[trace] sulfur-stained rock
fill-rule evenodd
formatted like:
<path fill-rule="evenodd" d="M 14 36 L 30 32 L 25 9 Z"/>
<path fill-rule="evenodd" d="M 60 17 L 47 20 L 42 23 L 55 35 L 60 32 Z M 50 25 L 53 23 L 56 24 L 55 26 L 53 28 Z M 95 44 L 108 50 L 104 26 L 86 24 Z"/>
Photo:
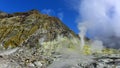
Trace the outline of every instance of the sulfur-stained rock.
<path fill-rule="evenodd" d="M 15 13 L 10 15 L 10 14 L 1 13 L 2 16 L 6 16 L 4 18 L 0 18 L 0 43 L 6 48 L 11 47 L 13 48 L 24 44 L 22 43 L 25 43 L 25 41 L 29 40 L 30 37 L 35 36 L 38 38 L 40 38 L 41 35 L 47 36 L 45 40 L 46 41 L 50 41 L 56 38 L 58 36 L 56 35 L 61 35 L 70 37 L 70 35 L 70 34 L 72 35 L 71 38 L 73 36 L 77 36 L 70 30 L 69 29 L 69 28 L 64 25 L 59 19 L 55 17 L 51 17 L 47 15 L 40 14 L 37 10 L 32 10 L 28 12 L 24 12 L 20 13 L 22 12 Z M 11 17 L 8 17 L 9 16 Z"/>
<path fill-rule="evenodd" d="M 39 13 L 39 11 L 35 10 L 30 10 L 32 11 L 24 12 L 18 12 L 11 14 L 4 13 L 0 13 L 0 56 L 3 57 L 7 56 L 8 57 L 3 60 L 4 59 L 0 59 L 0 68 L 45 68 L 52 63 L 55 59 L 53 54 L 60 54 L 55 52 L 56 51 L 62 46 L 58 46 L 59 42 L 60 43 L 62 42 L 57 41 L 59 36 L 66 37 L 70 39 L 71 38 L 77 38 L 77 35 L 61 22 L 58 18 L 54 17 L 53 17 Z M 2 65 L 3 63 L 3 67 L 1 67 Z M 15 62 L 10 62 L 13 61 Z M 11 67 L 12 66 L 14 67 Z"/>

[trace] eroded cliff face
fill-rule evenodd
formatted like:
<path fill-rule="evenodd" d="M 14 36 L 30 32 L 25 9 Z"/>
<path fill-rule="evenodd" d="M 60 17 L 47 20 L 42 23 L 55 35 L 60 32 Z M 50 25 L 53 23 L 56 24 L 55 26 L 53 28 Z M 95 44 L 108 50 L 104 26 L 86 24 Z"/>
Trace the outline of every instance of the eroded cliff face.
<path fill-rule="evenodd" d="M 34 46 L 37 41 L 39 41 L 38 39 L 42 38 L 43 37 L 46 39 L 43 41 L 51 41 L 53 40 L 59 35 L 65 36 L 70 38 L 73 37 L 77 37 L 70 29 L 61 22 L 58 18 L 49 16 L 48 15 L 44 15 L 40 13 L 36 10 L 30 10 L 32 11 L 25 12 L 21 12 L 10 14 L 5 13 L 1 12 L 0 15 L 0 42 L 5 48 L 12 47 L 12 48 L 17 46 L 21 46 L 24 44 L 22 43 L 30 44 L 30 46 Z"/>

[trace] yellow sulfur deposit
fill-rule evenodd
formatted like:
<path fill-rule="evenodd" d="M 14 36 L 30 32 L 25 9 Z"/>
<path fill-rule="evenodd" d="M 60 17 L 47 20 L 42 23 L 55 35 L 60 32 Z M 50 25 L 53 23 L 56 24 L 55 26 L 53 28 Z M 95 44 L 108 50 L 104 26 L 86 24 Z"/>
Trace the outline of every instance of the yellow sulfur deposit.
<path fill-rule="evenodd" d="M 83 48 L 83 53 L 86 55 L 90 55 L 92 53 L 90 47 L 91 46 L 85 45 Z"/>

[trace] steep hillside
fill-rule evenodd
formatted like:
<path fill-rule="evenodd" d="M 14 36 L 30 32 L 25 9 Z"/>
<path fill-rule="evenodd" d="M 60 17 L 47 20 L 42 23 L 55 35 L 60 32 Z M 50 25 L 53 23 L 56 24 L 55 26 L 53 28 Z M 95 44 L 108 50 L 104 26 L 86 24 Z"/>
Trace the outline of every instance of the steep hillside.
<path fill-rule="evenodd" d="M 40 38 L 44 37 L 46 39 L 43 41 L 51 41 L 53 40 L 59 35 L 65 36 L 69 38 L 73 37 L 77 37 L 74 33 L 73 31 L 72 31 L 59 20 L 58 18 L 49 16 L 48 15 L 44 15 L 40 13 L 36 10 L 30 10 L 32 11 L 24 12 L 19 12 L 11 14 L 3 13 L 5 12 L 0 12 L 0 42 L 5 48 L 12 47 L 20 46 L 21 45 L 22 47 L 23 43 L 26 43 L 30 45 L 30 46 L 34 46 L 36 42 L 38 42 Z"/>
<path fill-rule="evenodd" d="M 59 53 L 65 53 L 63 52 L 65 51 L 60 49 L 67 48 L 72 49 L 76 47 L 72 45 L 80 44 L 79 43 L 78 36 L 71 30 L 61 22 L 58 18 L 54 17 L 53 17 L 39 13 L 39 11 L 35 10 L 30 10 L 32 11 L 24 12 L 19 12 L 11 14 L 3 13 L 5 12 L 0 12 L 0 50 L 0 68 L 46 68 L 55 60 L 62 54 Z M 75 44 L 74 44 L 71 42 L 75 42 Z M 76 38 L 78 39 L 75 39 Z"/>

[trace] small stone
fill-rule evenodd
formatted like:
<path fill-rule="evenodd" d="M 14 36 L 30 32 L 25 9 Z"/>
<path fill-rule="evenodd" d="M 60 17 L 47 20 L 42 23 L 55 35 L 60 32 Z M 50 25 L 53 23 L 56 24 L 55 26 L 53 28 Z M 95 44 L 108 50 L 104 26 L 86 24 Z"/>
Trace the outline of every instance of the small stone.
<path fill-rule="evenodd" d="M 27 66 L 31 67 L 35 67 L 36 66 L 32 63 L 28 63 Z"/>
<path fill-rule="evenodd" d="M 40 61 L 37 61 L 33 63 L 38 67 L 42 67 L 42 63 Z"/>

